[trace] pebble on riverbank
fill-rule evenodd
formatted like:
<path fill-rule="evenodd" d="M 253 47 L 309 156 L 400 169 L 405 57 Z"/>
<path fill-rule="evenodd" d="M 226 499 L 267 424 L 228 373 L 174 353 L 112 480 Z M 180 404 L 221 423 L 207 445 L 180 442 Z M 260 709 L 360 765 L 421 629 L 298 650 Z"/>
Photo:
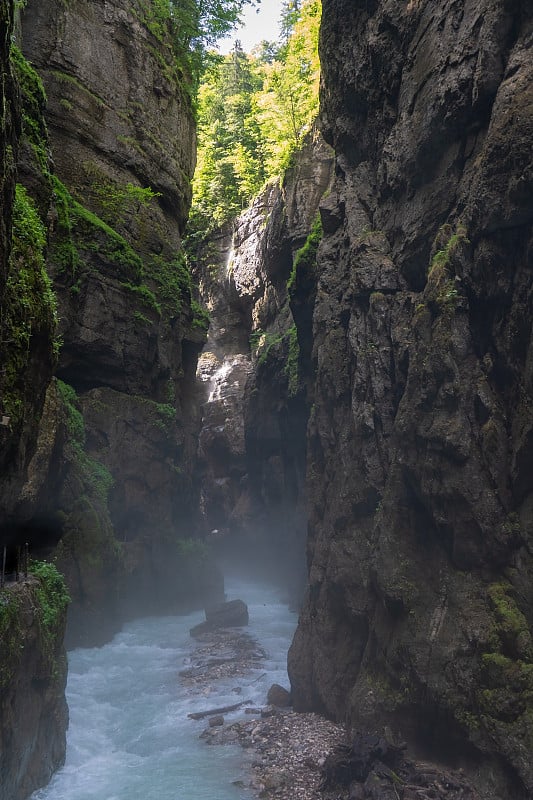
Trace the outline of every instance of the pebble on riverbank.
<path fill-rule="evenodd" d="M 200 736 L 210 745 L 238 744 L 245 750 L 251 778 L 240 785 L 247 785 L 260 800 L 483 800 L 461 772 L 452 772 L 434 764 L 412 761 L 404 751 L 405 745 L 392 743 L 379 736 L 363 733 L 354 735 L 342 726 L 313 713 L 295 713 L 292 709 L 267 705 L 261 708 L 254 707 L 250 700 L 244 699 L 230 708 L 240 707 L 241 718 L 227 723 L 220 708 L 199 713 L 206 716 L 208 726 Z M 207 694 L 218 679 L 241 679 L 260 669 L 266 654 L 251 635 L 235 629 L 203 633 L 185 669 L 179 673 L 181 681 L 195 693 Z M 289 695 L 281 686 L 273 685 L 268 696 L 287 702 Z M 240 695 L 244 689 L 238 683 L 232 691 Z"/>
<path fill-rule="evenodd" d="M 252 789 L 262 800 L 323 800 L 324 794 L 319 790 L 322 779 L 321 769 L 329 752 L 337 745 L 345 741 L 345 731 L 343 727 L 314 714 L 300 714 L 284 709 L 271 709 L 271 713 L 258 719 L 242 720 L 231 723 L 222 729 L 210 729 L 203 732 L 202 737 L 210 744 L 238 743 L 251 753 Z"/>

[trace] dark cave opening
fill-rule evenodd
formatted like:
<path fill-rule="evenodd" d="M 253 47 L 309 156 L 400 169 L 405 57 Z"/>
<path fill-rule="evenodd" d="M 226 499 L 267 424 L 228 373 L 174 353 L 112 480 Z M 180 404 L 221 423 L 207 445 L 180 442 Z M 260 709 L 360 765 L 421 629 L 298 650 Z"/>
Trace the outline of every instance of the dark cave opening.
<path fill-rule="evenodd" d="M 3 560 L 4 548 L 6 553 L 5 568 L 5 575 L 15 574 L 18 566 L 19 571 L 24 571 L 26 564 L 26 553 L 29 560 L 45 560 L 50 557 L 63 535 L 62 523 L 57 515 L 38 515 L 28 520 L 21 520 L 5 524 L 0 531 L 0 556 Z"/>

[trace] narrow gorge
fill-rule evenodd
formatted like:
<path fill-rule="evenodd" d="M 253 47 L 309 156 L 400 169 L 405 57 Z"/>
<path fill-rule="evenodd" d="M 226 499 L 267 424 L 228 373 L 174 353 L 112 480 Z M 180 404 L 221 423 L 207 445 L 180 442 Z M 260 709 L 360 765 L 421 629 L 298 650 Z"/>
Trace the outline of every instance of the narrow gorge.
<path fill-rule="evenodd" d="M 263 142 L 249 163 L 240 142 L 216 174 L 203 150 L 202 106 L 218 89 L 201 90 L 196 49 L 207 4 L 156 0 L 0 0 L 2 92 L 0 267 L 0 557 L 4 557 L 0 595 L 0 800 L 25 800 L 48 781 L 65 758 L 67 649 L 99 647 L 138 617 L 191 613 L 224 599 L 223 561 L 281 587 L 300 617 L 287 657 L 292 703 L 297 713 L 317 712 L 351 732 L 401 742 L 409 756 L 440 770 L 460 770 L 477 800 L 529 800 L 533 795 L 533 39 L 533 13 L 528 0 L 322 0 L 320 27 L 320 110 L 312 125 L 302 121 L 293 145 L 279 160 L 283 175 L 269 178 L 270 144 Z M 292 59 L 309 82 L 313 61 L 298 39 L 297 14 L 321 9 L 316 0 L 283 4 L 291 29 L 284 44 L 254 56 L 285 96 L 296 90 Z M 226 59 L 225 135 L 240 127 L 251 142 L 259 136 L 236 88 L 239 79 L 253 88 L 258 126 L 272 113 L 237 46 Z M 378 771 L 375 786 L 354 777 L 320 797 L 414 800 L 400 780 Z M 229 166 L 239 177 L 239 193 L 223 194 Z M 219 205 L 191 204 L 194 184 Z M 436 800 L 460 797 L 442 783 Z"/>

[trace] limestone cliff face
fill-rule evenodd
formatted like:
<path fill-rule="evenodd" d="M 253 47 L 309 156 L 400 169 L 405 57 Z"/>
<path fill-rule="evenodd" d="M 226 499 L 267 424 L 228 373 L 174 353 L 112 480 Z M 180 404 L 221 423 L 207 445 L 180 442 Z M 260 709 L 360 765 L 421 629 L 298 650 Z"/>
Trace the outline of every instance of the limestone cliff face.
<path fill-rule="evenodd" d="M 193 478 L 196 422 L 193 389 L 197 355 L 205 339 L 205 325 L 192 313 L 190 277 L 179 248 L 190 199 L 190 185 L 195 159 L 194 121 L 184 71 L 177 62 L 168 27 L 157 18 L 150 4 L 139 2 L 29 2 L 22 9 L 21 26 L 24 53 L 42 77 L 47 98 L 45 114 L 53 163 L 46 175 L 49 188 L 47 269 L 52 277 L 58 303 L 60 349 L 57 375 L 61 382 L 50 387 L 38 445 L 23 496 L 33 501 L 20 506 L 18 524 L 53 531 L 62 538 L 57 555 L 73 594 L 72 619 L 84 624 L 71 643 L 105 640 L 123 614 L 179 603 L 191 588 L 185 579 L 178 539 L 195 535 L 197 499 Z M 207 568 L 205 579 L 220 589 L 217 577 Z"/>
<path fill-rule="evenodd" d="M 236 221 L 232 231 L 223 231 L 217 239 L 209 241 L 200 259 L 200 288 L 210 310 L 211 323 L 208 341 L 200 361 L 199 375 L 206 387 L 200 447 L 202 474 L 202 510 L 207 528 L 229 533 L 239 541 L 238 551 L 247 547 L 272 559 L 281 578 L 286 580 L 298 562 L 302 566 L 305 531 L 305 430 L 310 402 L 301 366 L 299 339 L 292 310 L 290 284 L 295 256 L 307 240 L 317 214 L 319 201 L 330 184 L 333 164 L 331 150 L 318 135 L 313 135 L 294 159 L 294 166 L 288 170 L 281 185 L 271 183 Z M 299 286 L 300 298 L 306 292 Z"/>
<path fill-rule="evenodd" d="M 322 131 L 337 153 L 335 186 L 320 208 L 325 235 L 317 257 L 320 272 L 314 316 L 315 403 L 308 430 L 309 592 L 288 661 L 296 707 L 316 708 L 356 726 L 379 729 L 388 724 L 421 750 L 443 760 L 462 757 L 486 797 L 530 797 L 533 790 L 531 758 L 533 682 L 532 440 L 533 436 L 531 226 L 533 216 L 531 11 L 527 2 L 355 2 L 324 0 L 322 35 Z"/>
<path fill-rule="evenodd" d="M 54 598 L 47 594 L 46 581 L 32 577 L 22 582 L 9 585 L 0 591 L 0 634 L 2 642 L 2 657 L 0 669 L 0 763 L 1 769 L 0 800 L 24 800 L 35 790 L 49 781 L 53 773 L 63 762 L 65 755 L 68 710 L 64 694 L 67 670 L 67 661 L 63 642 L 66 616 L 64 607 L 54 606 Z"/>

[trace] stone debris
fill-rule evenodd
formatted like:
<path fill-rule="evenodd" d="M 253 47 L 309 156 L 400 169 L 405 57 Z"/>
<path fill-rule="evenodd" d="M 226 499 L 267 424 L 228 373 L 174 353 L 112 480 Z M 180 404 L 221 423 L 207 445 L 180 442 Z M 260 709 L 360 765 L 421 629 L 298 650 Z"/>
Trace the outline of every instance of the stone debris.
<path fill-rule="evenodd" d="M 462 774 L 444 770 L 433 764 L 412 761 L 407 757 L 404 744 L 393 743 L 390 738 L 363 733 L 351 734 L 345 727 L 312 713 L 296 713 L 292 709 L 275 706 L 274 700 L 288 697 L 288 691 L 274 684 L 262 708 L 246 705 L 250 701 L 242 700 L 242 717 L 227 724 L 219 708 L 207 713 L 207 726 L 200 736 L 209 745 L 239 744 L 243 749 L 251 778 L 242 785 L 250 789 L 259 800 L 481 800 L 479 796 Z M 179 673 L 181 681 L 194 691 L 208 695 L 218 679 L 239 678 L 249 686 L 252 671 L 260 669 L 266 654 L 253 637 L 241 630 L 226 629 L 203 633 L 189 660 L 189 665 Z M 237 684 L 232 691 L 239 696 L 243 691 L 243 687 Z"/>
<path fill-rule="evenodd" d="M 188 666 L 179 672 L 180 681 L 193 689 L 206 693 L 215 682 L 222 679 L 249 677 L 251 672 L 260 668 L 266 655 L 263 649 L 251 635 L 238 629 L 222 629 L 222 630 L 204 632 L 198 639 L 199 643 L 190 656 Z M 242 687 L 237 686 L 232 690 L 236 694 L 242 694 Z"/>
<path fill-rule="evenodd" d="M 243 627 L 248 625 L 249 621 L 249 615 L 247 605 L 240 599 L 223 602 L 205 610 L 206 620 L 190 629 L 190 633 L 194 638 L 198 638 L 202 635 L 211 631 L 236 627 Z"/>
<path fill-rule="evenodd" d="M 296 713 L 291 710 L 271 709 L 272 714 L 266 718 L 234 722 L 226 727 L 204 731 L 202 737 L 210 744 L 239 744 L 248 752 L 252 776 L 249 786 L 260 800 L 481 800 L 480 796 L 462 773 L 444 769 L 433 764 L 414 761 L 405 756 L 405 746 L 393 744 L 382 737 L 362 734 L 350 736 L 344 727 L 311 713 Z"/>
<path fill-rule="evenodd" d="M 239 744 L 251 754 L 250 765 L 252 775 L 250 787 L 258 797 L 264 800 L 322 800 L 326 796 L 321 792 L 322 776 L 321 770 L 328 754 L 334 747 L 346 740 L 344 728 L 315 714 L 299 714 L 291 710 L 270 708 L 268 716 L 257 719 L 238 720 L 223 728 L 205 730 L 202 735 L 208 744 Z"/>

